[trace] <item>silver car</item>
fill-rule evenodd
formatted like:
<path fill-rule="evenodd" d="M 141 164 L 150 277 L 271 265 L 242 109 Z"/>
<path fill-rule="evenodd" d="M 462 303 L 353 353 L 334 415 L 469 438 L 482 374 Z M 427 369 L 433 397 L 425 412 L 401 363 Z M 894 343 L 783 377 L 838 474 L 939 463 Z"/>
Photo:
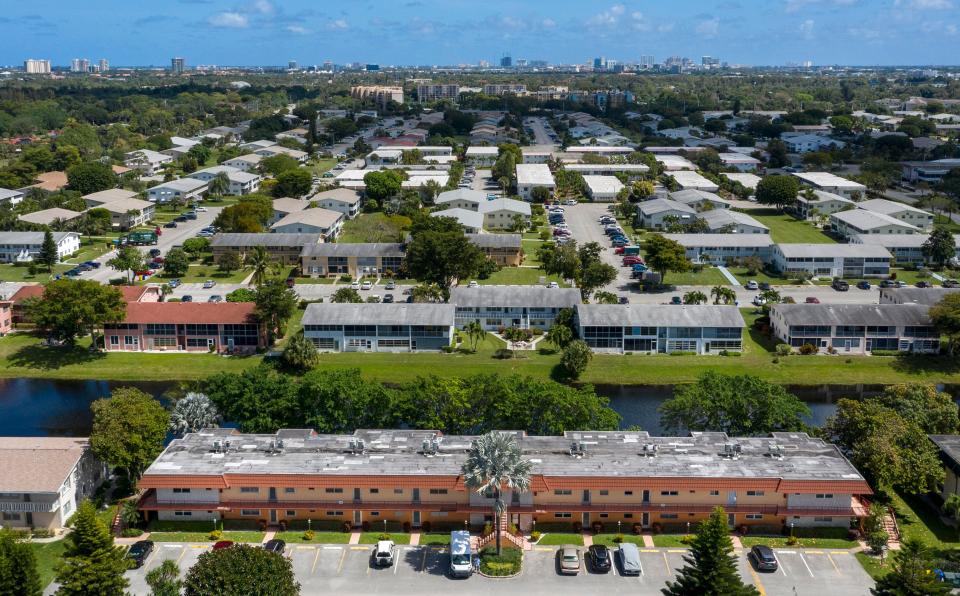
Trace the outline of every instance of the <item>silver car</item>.
<path fill-rule="evenodd" d="M 558 551 L 559 567 L 560 573 L 566 575 L 577 575 L 580 571 L 580 553 L 577 548 L 570 546 L 565 546 Z"/>

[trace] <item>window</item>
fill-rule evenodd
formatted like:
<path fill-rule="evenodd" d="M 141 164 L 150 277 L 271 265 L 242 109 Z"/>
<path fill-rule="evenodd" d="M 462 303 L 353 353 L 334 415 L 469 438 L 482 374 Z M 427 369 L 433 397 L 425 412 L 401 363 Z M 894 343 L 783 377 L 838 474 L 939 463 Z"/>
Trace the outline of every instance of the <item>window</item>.
<path fill-rule="evenodd" d="M 569 512 L 558 512 L 554 514 L 555 519 L 556 518 L 571 518 L 572 516 L 573 515 Z"/>
<path fill-rule="evenodd" d="M 190 493 L 192 489 L 188 488 L 173 488 L 172 491 L 174 494 L 183 493 Z"/>
<path fill-rule="evenodd" d="M 678 519 L 678 514 L 674 513 L 661 513 L 660 515 L 660 519 L 662 520 L 673 519 Z"/>
<path fill-rule="evenodd" d="M 448 490 L 446 489 L 433 488 L 429 489 L 429 494 L 434 495 L 443 495 L 448 494 Z"/>
<path fill-rule="evenodd" d="M 632 490 L 630 491 L 624 491 L 624 495 L 627 496 L 631 496 L 633 495 L 633 491 Z"/>
<path fill-rule="evenodd" d="M 343 516 L 343 512 L 341 511 L 327 511 L 326 510 L 325 515 L 330 516 L 335 516 L 333 517 L 339 516 Z"/>
<path fill-rule="evenodd" d="M 712 490 L 708 492 L 710 496 L 719 496 L 720 492 L 717 490 Z"/>
<path fill-rule="evenodd" d="M 396 488 L 392 490 L 394 494 L 403 494 L 403 489 L 401 488 Z"/>
<path fill-rule="evenodd" d="M 570 489 L 554 489 L 554 494 L 558 496 L 567 495 L 572 495 L 572 490 Z"/>
<path fill-rule="evenodd" d="M 372 494 L 379 494 L 379 488 L 370 488 L 369 491 Z"/>
<path fill-rule="evenodd" d="M 747 497 L 748 496 L 754 496 L 752 497 L 764 496 L 765 492 L 761 490 L 750 490 L 746 492 Z"/>
<path fill-rule="evenodd" d="M 599 516 L 601 518 L 608 518 L 609 514 L 607 513 L 600 513 Z"/>
<path fill-rule="evenodd" d="M 446 517 L 448 516 L 448 512 L 430 512 L 430 517 Z"/>
<path fill-rule="evenodd" d="M 154 347 L 174 347 L 177 345 L 177 341 L 175 337 L 158 337 L 153 339 Z"/>
<path fill-rule="evenodd" d="M 633 513 L 624 513 L 623 516 L 626 519 L 632 519 L 633 517 Z"/>
<path fill-rule="evenodd" d="M 66 514 L 70 513 L 72 509 L 72 502 L 68 501 L 64 503 L 63 509 L 63 513 Z"/>
<path fill-rule="evenodd" d="M 662 496 L 678 496 L 678 491 L 676 490 L 664 490 L 666 491 L 661 491 L 660 494 Z"/>
<path fill-rule="evenodd" d="M 296 515 L 296 511 L 294 510 L 286 510 L 285 514 L 287 518 L 288 517 L 295 517 Z"/>
<path fill-rule="evenodd" d="M 192 512 L 190 511 L 174 511 L 174 516 L 177 517 L 188 517 L 192 516 Z"/>
<path fill-rule="evenodd" d="M 609 493 L 609 491 L 607 490 L 600 490 L 599 493 L 600 496 L 607 496 Z"/>
<path fill-rule="evenodd" d="M 284 490 L 285 493 L 290 494 L 295 493 L 295 488 L 293 487 L 286 487 Z"/>
<path fill-rule="evenodd" d="M 332 494 L 342 494 L 343 492 L 343 488 L 341 487 L 329 487 L 325 488 L 325 493 Z"/>
<path fill-rule="evenodd" d="M 241 486 L 240 488 L 240 492 L 243 493 L 259 493 L 259 487 L 245 487 Z"/>
<path fill-rule="evenodd" d="M 241 509 L 241 513 L 240 511 L 241 516 L 259 516 L 260 514 L 260 510 L 258 509 Z"/>
<path fill-rule="evenodd" d="M 371 511 L 369 516 L 376 517 L 380 515 L 380 512 L 378 511 Z"/>
<path fill-rule="evenodd" d="M 818 516 L 813 518 L 815 522 L 821 522 L 826 523 L 833 522 L 832 517 L 824 517 Z"/>
<path fill-rule="evenodd" d="M 111 346 L 119 346 L 119 336 L 114 335 L 110 335 L 110 342 Z"/>
<path fill-rule="evenodd" d="M 745 516 L 747 520 L 762 520 L 763 518 L 763 514 L 746 514 L 746 516 Z"/>
<path fill-rule="evenodd" d="M 4 521 L 18 521 L 22 518 L 20 513 L 16 513 L 2 512 L 0 519 Z"/>
<path fill-rule="evenodd" d="M 817 499 L 832 499 L 834 495 L 832 494 L 826 493 L 828 494 L 816 494 L 815 497 Z"/>

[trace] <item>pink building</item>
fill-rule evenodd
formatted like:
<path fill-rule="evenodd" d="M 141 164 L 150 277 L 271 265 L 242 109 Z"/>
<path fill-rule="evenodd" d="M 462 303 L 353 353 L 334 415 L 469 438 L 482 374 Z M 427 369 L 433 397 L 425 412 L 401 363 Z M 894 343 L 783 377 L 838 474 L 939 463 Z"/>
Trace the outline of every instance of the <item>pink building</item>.
<path fill-rule="evenodd" d="M 262 325 L 258 322 L 254 314 L 255 305 L 251 303 L 191 303 L 169 302 L 129 302 L 127 306 L 125 321 L 118 323 L 109 323 L 104 326 L 105 351 L 144 351 L 250 353 L 266 346 L 266 340 Z"/>
<path fill-rule="evenodd" d="M 0 301 L 0 336 L 5 335 L 12 330 L 12 319 L 13 301 Z"/>

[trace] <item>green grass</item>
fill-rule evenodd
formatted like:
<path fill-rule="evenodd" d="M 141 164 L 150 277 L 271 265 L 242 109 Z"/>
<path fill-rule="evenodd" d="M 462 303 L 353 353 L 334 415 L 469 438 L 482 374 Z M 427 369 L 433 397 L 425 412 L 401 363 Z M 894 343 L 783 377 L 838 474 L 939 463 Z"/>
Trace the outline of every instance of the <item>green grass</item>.
<path fill-rule="evenodd" d="M 332 284 L 335 282 L 335 278 L 329 278 L 319 277 L 315 278 L 309 277 L 295 277 L 295 284 Z"/>
<path fill-rule="evenodd" d="M 60 562 L 66 547 L 66 543 L 63 539 L 46 543 L 41 543 L 31 542 L 30 545 L 36 558 L 41 584 L 44 588 L 50 584 L 55 578 L 55 568 Z"/>
<path fill-rule="evenodd" d="M 513 575 L 519 572 L 521 568 L 523 555 L 522 551 L 512 548 L 504 548 L 501 555 L 497 556 L 495 548 L 488 547 L 481 550 L 481 570 L 484 574 L 494 576 L 506 576 Z"/>
<path fill-rule="evenodd" d="M 727 286 L 731 284 L 724 275 L 715 267 L 705 267 L 700 272 L 690 271 L 681 273 L 669 272 L 666 277 L 665 281 L 668 285 L 677 286 L 699 285 L 708 286 L 722 285 Z"/>
<path fill-rule="evenodd" d="M 934 220 L 934 225 L 944 227 L 954 234 L 960 233 L 960 225 L 945 215 L 940 214 L 936 214 Z"/>
<path fill-rule="evenodd" d="M 549 546 L 554 545 L 558 546 L 563 545 L 572 545 L 583 546 L 583 538 L 582 534 L 570 533 L 544 533 L 541 537 L 537 544 L 543 546 Z"/>
<path fill-rule="evenodd" d="M 890 504 L 895 509 L 896 520 L 903 540 L 914 538 L 921 540 L 928 545 L 936 549 L 951 549 L 960 547 L 960 531 L 943 523 L 938 514 L 928 505 L 921 501 L 919 497 L 894 493 L 890 493 Z"/>
<path fill-rule="evenodd" d="M 883 565 L 881 565 L 880 558 L 876 556 L 870 555 L 864 552 L 858 552 L 854 555 L 864 569 L 871 577 L 875 581 L 879 580 L 890 572 L 890 556 L 884 557 Z"/>
<path fill-rule="evenodd" d="M 540 278 L 545 276 L 546 282 L 555 281 L 562 287 L 569 286 L 561 278 L 555 275 L 546 275 L 544 271 L 537 269 L 521 267 L 504 267 L 500 271 L 493 273 L 488 279 L 477 280 L 478 284 L 483 285 L 536 285 L 540 284 Z"/>
<path fill-rule="evenodd" d="M 746 269 L 742 267 L 729 267 L 728 271 L 735 276 L 743 286 L 751 280 L 761 283 L 765 282 L 773 285 L 797 285 L 797 281 L 773 275 L 770 275 L 762 271 L 758 271 L 751 275 L 748 274 Z"/>
<path fill-rule="evenodd" d="M 209 279 L 211 279 L 219 283 L 240 283 L 252 272 L 248 269 L 243 269 L 229 273 L 218 271 L 216 265 L 199 265 L 193 264 L 189 267 L 187 275 L 183 276 L 179 276 L 181 283 L 201 283 Z M 163 283 L 178 276 L 167 275 L 160 270 L 161 272 L 143 283 Z"/>
<path fill-rule="evenodd" d="M 209 537 L 209 531 L 205 532 L 197 532 L 184 531 L 180 532 L 152 532 L 149 537 L 150 540 L 157 542 L 212 542 Z M 224 531 L 221 539 L 237 542 L 259 543 L 263 541 L 264 533 L 256 531 Z"/>
<path fill-rule="evenodd" d="M 784 536 L 746 536 L 741 538 L 741 542 L 746 549 L 755 545 L 765 545 L 778 548 L 783 547 L 816 548 L 843 549 L 849 549 L 858 546 L 858 542 L 847 540 L 843 538 L 798 538 L 798 543 L 794 545 L 788 545 L 789 538 Z"/>
<path fill-rule="evenodd" d="M 402 230 L 398 223 L 398 219 L 409 221 L 405 218 L 388 216 L 383 213 L 362 213 L 357 217 L 344 223 L 342 232 L 337 241 L 341 243 L 397 242 L 399 241 Z"/>
<path fill-rule="evenodd" d="M 24 282 L 47 283 L 53 280 L 55 275 L 66 271 L 73 268 L 73 264 L 60 263 L 53 267 L 53 273 L 48 273 L 44 270 L 32 275 L 29 272 L 29 267 L 16 267 L 12 264 L 4 264 L 0 265 L 0 282 Z"/>
<path fill-rule="evenodd" d="M 381 532 L 376 532 L 372 531 L 362 533 L 360 537 L 360 544 L 375 544 L 380 540 Z M 390 539 L 396 544 L 403 544 L 405 545 L 410 543 L 410 533 L 401 533 L 389 532 Z"/>
<path fill-rule="evenodd" d="M 772 239 L 776 243 L 836 243 L 836 241 L 822 232 L 810 222 L 799 220 L 787 214 L 781 213 L 771 209 L 744 210 L 744 212 L 753 217 L 769 228 Z"/>
<path fill-rule="evenodd" d="M 616 534 L 599 534 L 594 536 L 593 537 L 593 544 L 605 545 L 612 548 L 616 548 L 619 543 L 615 542 Z M 642 536 L 630 534 L 623 534 L 623 542 L 636 544 L 641 547 L 645 545 Z"/>
<path fill-rule="evenodd" d="M 690 546 L 682 541 L 685 535 L 683 534 L 657 534 L 653 536 L 654 545 L 657 547 L 668 548 L 687 548 Z"/>
<path fill-rule="evenodd" d="M 288 531 L 286 532 L 278 532 L 275 537 L 283 540 L 288 543 L 329 544 L 348 544 L 351 536 L 351 533 L 335 532 L 315 532 L 313 540 L 307 540 L 303 538 L 304 531 Z"/>
<path fill-rule="evenodd" d="M 311 160 L 306 166 L 306 169 L 310 170 L 312 174 L 321 175 L 333 168 L 337 164 L 337 160 L 333 158 L 320 158 L 315 160 Z"/>
<path fill-rule="evenodd" d="M 450 543 L 450 532 L 444 533 L 427 533 L 421 534 L 419 541 L 419 545 L 429 545 L 448 546 Z"/>

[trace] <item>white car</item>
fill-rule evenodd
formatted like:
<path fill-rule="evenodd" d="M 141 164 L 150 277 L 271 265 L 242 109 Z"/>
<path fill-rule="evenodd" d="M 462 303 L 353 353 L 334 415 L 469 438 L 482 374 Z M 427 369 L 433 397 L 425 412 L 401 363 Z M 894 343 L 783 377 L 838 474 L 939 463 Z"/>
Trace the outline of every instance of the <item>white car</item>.
<path fill-rule="evenodd" d="M 557 282 L 551 281 L 553 282 L 549 282 L 546 287 L 552 289 L 560 288 Z"/>
<path fill-rule="evenodd" d="M 758 295 L 754 296 L 752 303 L 756 306 L 762 306 L 766 304 L 767 300 L 762 296 L 758 294 Z"/>
<path fill-rule="evenodd" d="M 197 206 L 195 210 L 197 212 L 207 212 L 207 208 L 201 206 Z"/>
<path fill-rule="evenodd" d="M 212 280 L 206 280 L 203 284 L 202 288 L 207 289 L 213 288 L 216 284 L 216 282 Z"/>
<path fill-rule="evenodd" d="M 393 553 L 395 546 L 394 542 L 390 540 L 382 540 L 377 542 L 373 555 L 374 564 L 379 567 L 388 567 L 393 565 L 394 561 Z"/>
<path fill-rule="evenodd" d="M 756 290 L 760 288 L 758 284 L 755 280 L 751 280 L 746 284 L 745 288 L 749 290 Z"/>
<path fill-rule="evenodd" d="M 569 206 L 573 206 L 578 204 L 578 202 L 574 199 L 568 199 L 564 204 Z"/>
<path fill-rule="evenodd" d="M 372 287 L 372 283 L 369 281 L 364 281 L 359 289 L 364 290 L 370 290 Z"/>
<path fill-rule="evenodd" d="M 355 281 L 350 284 L 350 288 L 355 290 L 359 290 L 361 287 L 361 285 L 359 281 Z"/>
<path fill-rule="evenodd" d="M 473 288 L 475 288 L 479 286 L 478 282 L 474 280 L 473 280 L 469 282 L 468 287 Z"/>

